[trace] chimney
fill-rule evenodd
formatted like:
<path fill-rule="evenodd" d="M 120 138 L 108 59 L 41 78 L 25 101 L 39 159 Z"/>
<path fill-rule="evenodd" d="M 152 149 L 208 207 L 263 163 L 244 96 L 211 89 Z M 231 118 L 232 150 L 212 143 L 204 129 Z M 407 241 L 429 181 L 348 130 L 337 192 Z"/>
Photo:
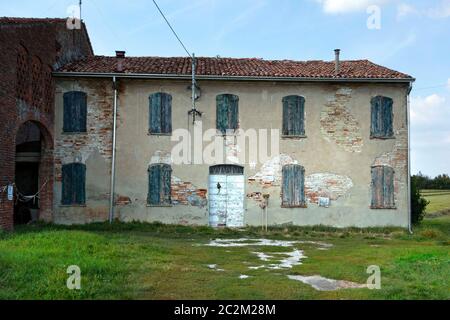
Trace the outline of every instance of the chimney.
<path fill-rule="evenodd" d="M 116 51 L 116 58 L 125 58 L 125 51 L 117 51 L 116 49 L 115 53 Z"/>
<path fill-rule="evenodd" d="M 335 52 L 335 74 L 338 75 L 340 70 L 340 49 L 336 49 L 334 50 Z"/>
<path fill-rule="evenodd" d="M 125 51 L 116 51 L 117 64 L 116 67 L 116 72 L 123 72 L 123 60 L 125 57 Z"/>

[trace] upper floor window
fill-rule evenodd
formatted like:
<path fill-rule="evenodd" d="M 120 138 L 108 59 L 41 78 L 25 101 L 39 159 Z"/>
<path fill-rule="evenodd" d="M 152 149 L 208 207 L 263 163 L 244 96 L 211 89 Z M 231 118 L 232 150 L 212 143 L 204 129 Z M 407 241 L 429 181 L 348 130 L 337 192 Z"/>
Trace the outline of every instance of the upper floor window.
<path fill-rule="evenodd" d="M 169 94 L 161 92 L 150 94 L 149 99 L 149 134 L 170 134 L 172 131 L 172 96 Z"/>
<path fill-rule="evenodd" d="M 64 104 L 63 131 L 66 132 L 70 132 L 74 133 L 79 132 L 86 132 L 87 104 L 87 96 L 85 92 L 77 91 L 72 91 L 64 93 Z"/>
<path fill-rule="evenodd" d="M 216 127 L 222 134 L 226 134 L 228 130 L 234 130 L 238 129 L 239 109 L 238 103 L 240 98 L 236 95 L 230 94 L 221 94 L 216 96 Z"/>
<path fill-rule="evenodd" d="M 62 166 L 62 198 L 61 203 L 64 205 L 81 205 L 85 204 L 85 190 L 86 168 L 85 164 L 79 163 L 70 163 Z"/>
<path fill-rule="evenodd" d="M 149 184 L 147 201 L 149 205 L 160 206 L 171 205 L 171 172 L 172 170 L 170 165 L 161 163 L 159 164 L 153 164 L 149 166 L 148 171 L 148 182 Z"/>
<path fill-rule="evenodd" d="M 305 135 L 305 124 L 304 126 L 305 112 L 304 108 L 305 102 L 305 98 L 301 96 L 295 95 L 285 96 L 282 100 L 283 106 L 283 121 L 282 132 L 283 136 L 301 137 Z"/>
<path fill-rule="evenodd" d="M 372 193 L 371 208 L 376 209 L 391 209 L 395 208 L 394 197 L 394 168 L 387 166 L 373 166 L 371 169 L 371 188 Z"/>
<path fill-rule="evenodd" d="M 288 165 L 284 165 L 282 169 L 282 207 L 290 208 L 301 207 L 306 207 L 305 193 L 304 186 L 304 175 L 305 171 L 303 166 L 295 164 L 290 164 Z"/>
<path fill-rule="evenodd" d="M 390 98 L 382 96 L 378 96 L 371 99 L 371 138 L 393 138 L 393 100 Z"/>

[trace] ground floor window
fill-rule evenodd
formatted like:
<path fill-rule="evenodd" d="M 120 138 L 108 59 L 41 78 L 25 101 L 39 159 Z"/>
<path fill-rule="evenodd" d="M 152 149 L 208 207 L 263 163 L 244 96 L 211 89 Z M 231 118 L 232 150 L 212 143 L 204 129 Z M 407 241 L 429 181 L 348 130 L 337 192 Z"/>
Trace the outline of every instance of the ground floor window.
<path fill-rule="evenodd" d="M 171 205 L 171 166 L 167 164 L 154 164 L 149 167 L 148 172 L 148 180 L 149 184 L 147 201 L 149 205 L 159 206 L 160 205 Z"/>

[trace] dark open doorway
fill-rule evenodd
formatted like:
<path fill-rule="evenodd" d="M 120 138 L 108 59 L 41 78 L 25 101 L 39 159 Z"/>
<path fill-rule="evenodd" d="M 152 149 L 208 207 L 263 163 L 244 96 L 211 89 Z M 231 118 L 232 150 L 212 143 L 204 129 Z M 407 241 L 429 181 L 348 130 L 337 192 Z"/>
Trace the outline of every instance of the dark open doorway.
<path fill-rule="evenodd" d="M 39 189 L 39 170 L 40 166 L 42 143 L 42 135 L 38 126 L 32 122 L 25 122 L 19 129 L 16 139 L 16 153 L 15 176 L 15 189 L 14 224 L 25 224 L 37 220 L 39 209 L 39 197 L 31 197 L 37 194 Z"/>

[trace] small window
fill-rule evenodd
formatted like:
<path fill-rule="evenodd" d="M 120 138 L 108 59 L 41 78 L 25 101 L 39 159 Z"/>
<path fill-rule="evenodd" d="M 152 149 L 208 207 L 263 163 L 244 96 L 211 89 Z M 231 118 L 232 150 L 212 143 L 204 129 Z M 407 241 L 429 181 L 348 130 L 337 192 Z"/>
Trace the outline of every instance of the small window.
<path fill-rule="evenodd" d="M 283 124 L 282 128 L 283 132 L 283 136 L 300 137 L 305 136 L 305 128 L 304 124 L 305 112 L 304 108 L 305 102 L 305 98 L 301 96 L 295 95 L 290 95 L 292 96 L 287 96 L 282 99 L 283 107 Z"/>
<path fill-rule="evenodd" d="M 395 209 L 394 196 L 394 168 L 387 166 L 374 166 L 371 170 L 372 181 L 371 185 L 372 191 L 372 197 L 371 208 L 376 209 Z"/>
<path fill-rule="evenodd" d="M 84 164 L 80 163 L 70 163 L 62 166 L 62 199 L 61 203 L 64 205 L 85 205 L 85 188 L 86 168 Z"/>
<path fill-rule="evenodd" d="M 216 96 L 216 127 L 222 134 L 226 134 L 228 130 L 234 130 L 238 129 L 238 125 L 239 109 L 238 104 L 239 100 L 238 96 L 231 94 L 222 94 Z"/>
<path fill-rule="evenodd" d="M 66 132 L 76 133 L 79 132 L 86 132 L 87 103 L 87 97 L 86 93 L 79 91 L 71 91 L 64 94 L 64 104 L 63 131 Z"/>
<path fill-rule="evenodd" d="M 172 131 L 172 115 L 171 111 L 172 107 L 172 96 L 169 94 L 161 92 L 157 92 L 159 93 L 154 93 L 149 96 L 149 132 L 152 134 L 170 134 Z"/>
<path fill-rule="evenodd" d="M 371 99 L 371 138 L 393 138 L 393 101 L 391 98 L 380 96 L 378 96 Z"/>
<path fill-rule="evenodd" d="M 292 164 L 283 166 L 282 171 L 282 207 L 291 208 L 302 207 L 306 207 L 305 195 L 304 188 L 304 175 L 305 171 L 303 166 L 299 165 Z"/>
<path fill-rule="evenodd" d="M 149 167 L 148 171 L 149 177 L 148 200 L 148 205 L 159 206 L 171 205 L 171 166 L 166 164 L 154 164 Z"/>

